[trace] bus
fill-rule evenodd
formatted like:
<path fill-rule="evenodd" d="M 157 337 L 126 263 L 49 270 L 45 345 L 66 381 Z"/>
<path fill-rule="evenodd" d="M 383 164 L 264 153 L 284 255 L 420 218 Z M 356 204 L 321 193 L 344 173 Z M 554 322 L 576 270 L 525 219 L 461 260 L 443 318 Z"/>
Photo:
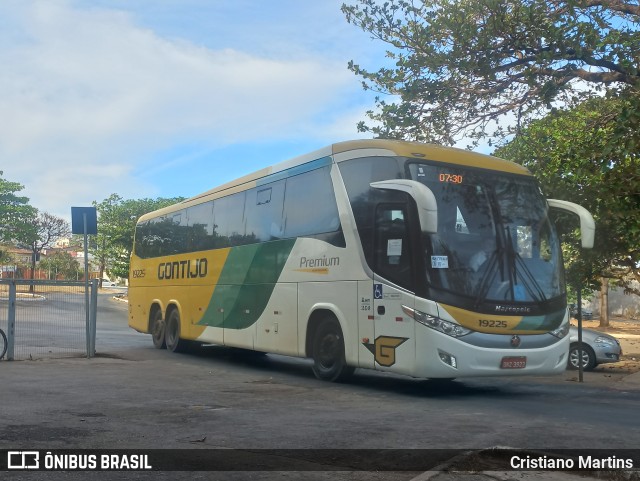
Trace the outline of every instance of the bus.
<path fill-rule="evenodd" d="M 454 379 L 459 377 L 561 373 L 567 366 L 569 321 L 560 240 L 548 215 L 551 208 L 566 211 L 579 217 L 582 247 L 592 247 L 595 229 L 592 215 L 582 207 L 565 201 L 545 199 L 534 177 L 521 165 L 478 153 L 428 144 L 378 139 L 347 141 L 260 170 L 179 203 L 145 215 L 137 221 L 130 265 L 129 325 L 137 331 L 151 334 L 155 346 L 179 353 L 196 344 L 211 344 L 312 359 L 312 370 L 320 380 L 343 381 L 360 367 L 424 378 Z"/>

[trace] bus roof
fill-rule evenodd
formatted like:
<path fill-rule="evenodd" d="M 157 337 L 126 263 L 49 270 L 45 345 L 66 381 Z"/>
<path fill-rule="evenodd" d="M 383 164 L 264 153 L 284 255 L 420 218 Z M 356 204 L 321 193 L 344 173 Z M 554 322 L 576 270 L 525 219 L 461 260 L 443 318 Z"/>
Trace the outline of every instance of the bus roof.
<path fill-rule="evenodd" d="M 373 149 L 382 149 L 390 151 L 396 156 L 411 157 L 434 161 L 440 161 L 448 163 L 523 175 L 531 175 L 529 171 L 524 167 L 511 161 L 467 150 L 451 147 L 447 147 L 431 144 L 396 140 L 370 139 L 349 141 L 333 144 L 333 154 L 343 154 L 354 150 Z"/>
<path fill-rule="evenodd" d="M 199 203 L 202 199 L 207 198 L 213 199 L 249 189 L 256 186 L 259 180 L 289 169 L 322 159 L 327 159 L 327 163 L 331 161 L 332 155 L 335 162 L 341 162 L 349 159 L 367 156 L 400 156 L 486 169 L 515 174 L 531 176 L 530 172 L 524 167 L 516 163 L 491 156 L 457 148 L 422 143 L 397 140 L 375 139 L 364 139 L 336 143 L 318 150 L 269 166 L 226 183 L 174 205 L 143 215 L 138 221 L 142 221 Z"/>

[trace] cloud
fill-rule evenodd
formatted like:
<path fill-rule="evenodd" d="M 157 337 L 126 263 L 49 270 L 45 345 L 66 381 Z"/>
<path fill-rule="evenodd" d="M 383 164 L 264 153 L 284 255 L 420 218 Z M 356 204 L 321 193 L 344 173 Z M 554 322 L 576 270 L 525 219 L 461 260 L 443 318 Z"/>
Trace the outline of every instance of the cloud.
<path fill-rule="evenodd" d="M 87 205 L 93 200 L 101 200 L 113 192 L 135 197 L 150 189 L 134 175 L 150 165 L 157 167 L 150 153 L 191 142 L 218 146 L 290 135 L 292 131 L 311 131 L 327 122 L 325 117 L 336 101 L 336 94 L 350 89 L 355 80 L 342 62 L 310 54 L 293 58 L 264 57 L 231 48 L 215 49 L 176 38 L 163 38 L 150 29 L 139 26 L 130 13 L 102 8 L 78 8 L 65 1 L 9 1 L 0 5 L 0 61 L 4 67 L 0 72 L 0 167 L 7 179 L 23 183 L 34 207 L 60 215 L 67 215 L 70 205 Z"/>

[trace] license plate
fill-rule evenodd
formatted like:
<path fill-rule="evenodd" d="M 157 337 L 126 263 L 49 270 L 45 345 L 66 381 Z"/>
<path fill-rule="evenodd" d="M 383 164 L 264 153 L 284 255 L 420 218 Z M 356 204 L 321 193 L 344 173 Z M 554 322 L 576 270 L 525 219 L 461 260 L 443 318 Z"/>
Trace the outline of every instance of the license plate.
<path fill-rule="evenodd" d="M 523 356 L 519 357 L 502 357 L 500 368 L 503 369 L 521 369 L 526 367 L 526 357 Z"/>

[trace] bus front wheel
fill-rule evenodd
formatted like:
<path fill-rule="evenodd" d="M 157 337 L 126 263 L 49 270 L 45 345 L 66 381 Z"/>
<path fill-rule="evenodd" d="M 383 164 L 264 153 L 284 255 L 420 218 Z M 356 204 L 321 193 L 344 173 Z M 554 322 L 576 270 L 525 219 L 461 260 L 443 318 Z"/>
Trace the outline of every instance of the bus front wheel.
<path fill-rule="evenodd" d="M 325 318 L 318 326 L 313 339 L 312 357 L 314 362 L 313 367 L 313 372 L 318 379 L 328 381 L 342 381 L 353 375 L 355 368 L 348 366 L 345 359 L 345 352 L 343 335 L 339 324 L 335 319 L 329 318 Z"/>
<path fill-rule="evenodd" d="M 165 328 L 166 324 L 162 316 L 162 312 L 159 308 L 155 310 L 152 316 L 150 331 L 152 336 L 154 346 L 159 349 L 166 349 L 165 334 Z"/>
<path fill-rule="evenodd" d="M 166 348 L 173 352 L 185 352 L 188 348 L 188 341 L 180 338 L 180 315 L 177 309 L 173 309 L 168 316 L 166 324 L 165 337 Z"/>

